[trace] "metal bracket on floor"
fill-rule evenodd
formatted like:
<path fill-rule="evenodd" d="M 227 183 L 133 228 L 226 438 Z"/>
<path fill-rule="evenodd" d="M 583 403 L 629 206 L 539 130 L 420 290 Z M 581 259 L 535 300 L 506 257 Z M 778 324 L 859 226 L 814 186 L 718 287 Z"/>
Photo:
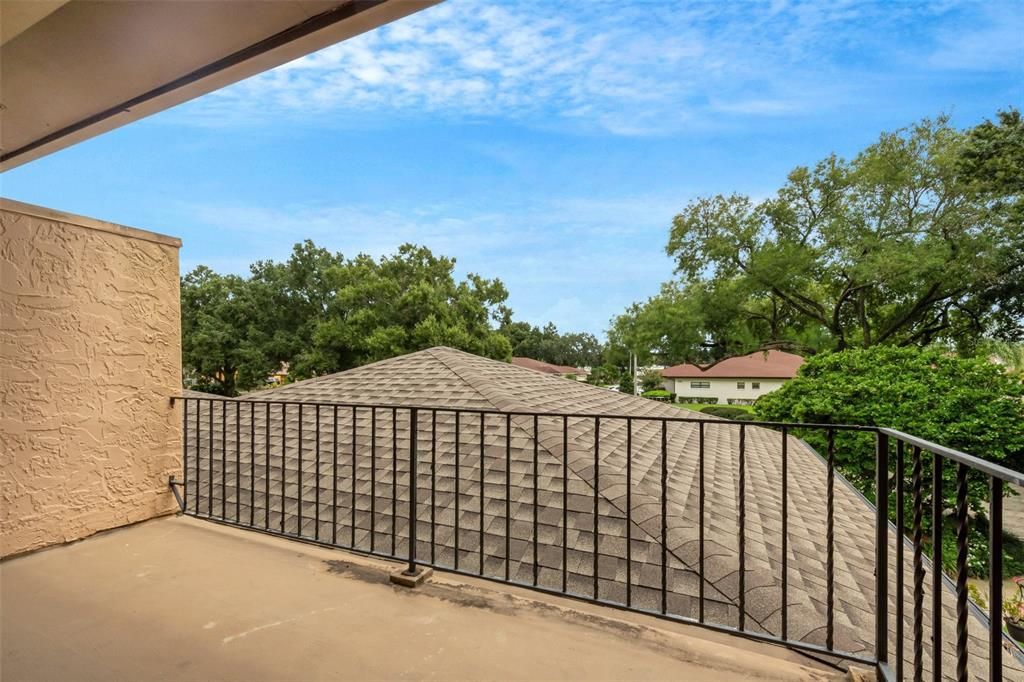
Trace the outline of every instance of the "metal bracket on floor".
<path fill-rule="evenodd" d="M 432 575 L 433 571 L 430 567 L 418 566 L 412 574 L 407 569 L 393 572 L 389 576 L 390 583 L 405 587 L 413 588 L 417 587 L 423 583 Z"/>
<path fill-rule="evenodd" d="M 184 487 L 186 483 L 179 481 L 178 482 L 173 474 L 169 476 L 168 484 L 182 512 L 185 512 L 185 503 L 181 495 L 178 490 L 178 486 Z"/>

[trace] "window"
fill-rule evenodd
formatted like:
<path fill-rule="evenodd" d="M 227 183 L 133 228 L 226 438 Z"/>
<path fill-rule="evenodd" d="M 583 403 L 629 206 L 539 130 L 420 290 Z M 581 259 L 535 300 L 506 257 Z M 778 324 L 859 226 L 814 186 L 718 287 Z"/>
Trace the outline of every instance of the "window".
<path fill-rule="evenodd" d="M 741 382 L 737 382 L 737 389 L 745 389 L 745 382 L 739 381 Z"/>
<path fill-rule="evenodd" d="M 690 384 L 691 389 L 706 389 L 710 388 L 710 381 L 691 381 Z"/>
<path fill-rule="evenodd" d="M 752 382 L 751 385 L 752 389 L 760 389 L 760 382 Z"/>

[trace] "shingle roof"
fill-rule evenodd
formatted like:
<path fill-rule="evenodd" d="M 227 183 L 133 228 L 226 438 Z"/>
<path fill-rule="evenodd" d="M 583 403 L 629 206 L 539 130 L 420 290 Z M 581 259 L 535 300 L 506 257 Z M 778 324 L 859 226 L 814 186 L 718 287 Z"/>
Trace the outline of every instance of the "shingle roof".
<path fill-rule="evenodd" d="M 511 364 L 518 366 L 548 374 L 566 375 L 571 374 L 581 375 L 587 373 L 583 370 L 575 367 L 558 365 L 526 357 L 512 357 Z"/>
<path fill-rule="evenodd" d="M 595 504 L 598 524 L 598 587 L 600 599 L 625 603 L 628 571 L 630 596 L 637 607 L 659 610 L 661 578 L 661 479 L 666 478 L 668 613 L 696 618 L 699 591 L 699 436 L 705 435 L 705 614 L 708 621 L 735 626 L 739 619 L 738 423 L 705 418 L 705 424 L 659 421 L 692 414 L 658 402 L 606 390 L 441 347 L 249 395 L 268 404 L 191 404 L 187 433 L 191 452 L 187 479 L 195 481 L 197 436 L 199 477 L 189 508 L 219 516 L 221 499 L 230 519 L 237 499 L 240 519 L 310 537 L 373 550 L 404 556 L 408 551 L 411 407 L 420 407 L 417 427 L 418 555 L 439 565 L 531 582 L 536 568 L 538 585 L 559 590 L 564 576 L 569 592 L 593 595 Z M 745 605 L 747 629 L 780 635 L 781 505 L 781 434 L 768 429 L 745 426 Z M 788 438 L 789 637 L 823 645 L 825 639 L 826 547 L 825 464 L 802 440 Z M 835 487 L 835 641 L 838 649 L 868 653 L 874 645 L 874 509 L 855 491 L 840 480 Z M 955 613 L 952 593 L 944 595 L 946 670 L 953 670 Z M 454 414 L 452 409 L 603 415 L 598 426 L 591 417 Z M 981 622 L 971 619 L 972 666 L 983 666 L 987 656 Z M 287 401 L 374 404 L 390 407 L 301 407 Z M 904 548 L 905 575 L 912 576 L 911 553 Z M 892 540 L 890 576 L 894 575 L 897 552 Z M 662 471 L 662 423 L 667 457 Z M 626 563 L 627 538 L 633 563 Z M 626 442 L 633 452 L 627 466 Z"/>
<path fill-rule="evenodd" d="M 704 367 L 692 364 L 675 365 L 664 370 L 661 375 L 666 378 L 793 378 L 799 368 L 805 361 L 801 356 L 776 350 L 756 351 L 747 355 L 728 358 L 708 367 Z"/>

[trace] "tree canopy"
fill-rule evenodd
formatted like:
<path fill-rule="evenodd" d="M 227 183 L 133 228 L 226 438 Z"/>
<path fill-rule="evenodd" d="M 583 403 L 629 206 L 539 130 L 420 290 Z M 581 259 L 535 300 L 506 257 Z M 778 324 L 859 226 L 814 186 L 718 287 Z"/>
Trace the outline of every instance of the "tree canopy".
<path fill-rule="evenodd" d="M 924 346 L 938 341 L 970 352 L 985 336 L 1012 340 L 1024 337 L 1024 129 L 1019 112 L 1012 110 L 965 132 L 953 128 L 946 117 L 924 121 L 881 137 L 851 160 L 832 155 L 812 166 L 795 168 L 775 196 L 759 202 L 742 195 L 703 197 L 690 202 L 673 221 L 666 250 L 675 261 L 679 280 L 664 284 L 659 294 L 613 321 L 608 340 L 667 363 L 709 360 L 762 348 L 776 347 L 808 352 L 880 345 Z"/>
<path fill-rule="evenodd" d="M 553 323 L 540 327 L 520 322 L 509 322 L 501 327 L 500 331 L 507 336 L 512 346 L 512 355 L 526 357 L 558 365 L 577 367 L 592 367 L 601 363 L 603 346 L 594 335 L 587 333 L 560 333 Z"/>
<path fill-rule="evenodd" d="M 348 369 L 365 363 L 437 345 L 445 345 L 497 359 L 510 359 L 512 349 L 508 339 L 496 328 L 509 323 L 511 314 L 505 303 L 507 292 L 501 281 L 471 274 L 459 282 L 454 277 L 455 259 L 436 256 L 425 247 L 405 244 L 395 254 L 377 259 L 362 254 L 349 259 L 307 241 L 296 245 L 287 262 L 261 261 L 252 265 L 250 278 L 217 274 L 202 265 L 182 278 L 183 359 L 187 373 L 199 388 L 229 395 L 263 385 L 268 375 L 287 362 L 292 380 Z"/>

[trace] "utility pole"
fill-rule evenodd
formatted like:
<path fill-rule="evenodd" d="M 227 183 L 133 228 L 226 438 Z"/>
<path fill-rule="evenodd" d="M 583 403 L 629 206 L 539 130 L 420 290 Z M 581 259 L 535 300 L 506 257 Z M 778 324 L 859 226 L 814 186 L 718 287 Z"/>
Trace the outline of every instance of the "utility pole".
<path fill-rule="evenodd" d="M 633 368 L 633 395 L 640 395 L 639 386 L 637 386 L 637 354 L 631 351 L 630 356 L 630 364 Z"/>

